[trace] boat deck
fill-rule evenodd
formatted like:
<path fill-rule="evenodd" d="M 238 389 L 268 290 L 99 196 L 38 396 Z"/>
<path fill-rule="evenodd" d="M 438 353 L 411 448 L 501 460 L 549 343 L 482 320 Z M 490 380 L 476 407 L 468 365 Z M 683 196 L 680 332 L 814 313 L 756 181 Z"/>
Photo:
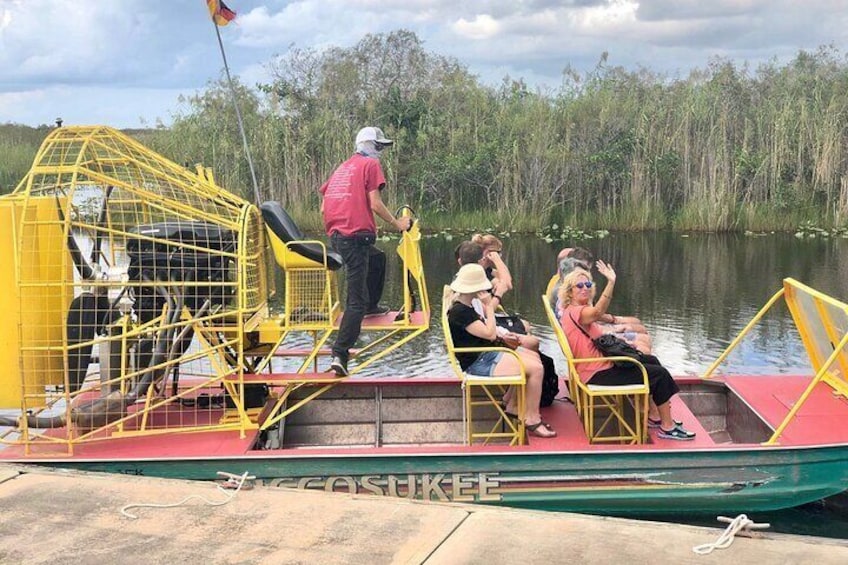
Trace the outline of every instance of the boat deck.
<path fill-rule="evenodd" d="M 779 438 L 779 443 L 783 445 L 817 445 L 835 443 L 843 443 L 848 441 L 848 399 L 841 395 L 836 394 L 833 388 L 823 382 L 819 382 Z M 767 386 L 763 386 L 763 377 L 751 376 L 729 376 L 724 378 L 726 385 L 755 413 L 773 429 L 777 428 L 810 384 L 811 380 L 808 376 L 767 376 Z M 842 422 L 842 426 L 834 426 L 833 422 Z"/>
<path fill-rule="evenodd" d="M 545 439 L 529 435 L 529 446 L 535 450 L 569 451 L 573 450 L 639 448 L 662 446 L 663 449 L 688 449 L 704 447 L 713 447 L 717 444 L 678 395 L 671 399 L 674 418 L 684 421 L 684 426 L 697 434 L 693 441 L 681 441 L 658 438 L 656 429 L 649 429 L 649 443 L 643 446 L 632 446 L 589 444 L 580 417 L 572 404 L 563 402 L 558 399 L 552 406 L 541 410 L 542 416 L 557 432 L 557 438 Z M 562 385 L 560 390 L 566 390 Z"/>
<path fill-rule="evenodd" d="M 130 434 L 126 436 L 76 444 L 72 455 L 68 455 L 66 447 L 58 443 L 30 445 L 26 456 L 23 446 L 16 445 L 0 450 L 0 460 L 55 459 L 62 458 L 112 460 L 141 458 L 172 459 L 247 457 L 301 457 L 306 453 L 318 456 L 377 454 L 392 455 L 411 454 L 513 452 L 576 452 L 615 450 L 684 450 L 748 448 L 758 443 L 717 442 L 679 395 L 672 398 L 672 413 L 689 429 L 698 433 L 694 441 L 680 441 L 657 438 L 655 429 L 650 430 L 648 443 L 644 445 L 590 444 L 574 406 L 562 394 L 568 389 L 561 383 L 561 394 L 552 406 L 542 409 L 542 417 L 556 429 L 558 436 L 550 440 L 529 435 L 529 444 L 517 447 L 449 444 L 370 446 L 366 445 L 289 447 L 273 450 L 253 450 L 259 430 L 248 430 L 244 438 L 236 431 L 199 431 L 195 433 L 139 435 Z M 848 399 L 834 394 L 828 385 L 819 383 L 779 441 L 781 446 L 848 443 L 848 426 L 833 426 L 834 421 L 848 422 Z M 718 379 L 772 429 L 777 427 L 809 384 L 811 378 L 802 376 L 731 376 Z M 453 377 L 416 378 L 351 378 L 338 385 L 348 387 L 372 387 L 376 385 L 459 385 L 459 381 Z M 195 414 L 203 414 L 203 421 L 216 422 L 224 415 L 223 406 L 203 411 L 172 411 L 158 417 L 177 420 L 184 426 L 204 424 Z M 683 385 L 700 383 L 698 378 L 677 379 Z M 47 431 L 47 436 L 60 435 L 61 430 Z"/>

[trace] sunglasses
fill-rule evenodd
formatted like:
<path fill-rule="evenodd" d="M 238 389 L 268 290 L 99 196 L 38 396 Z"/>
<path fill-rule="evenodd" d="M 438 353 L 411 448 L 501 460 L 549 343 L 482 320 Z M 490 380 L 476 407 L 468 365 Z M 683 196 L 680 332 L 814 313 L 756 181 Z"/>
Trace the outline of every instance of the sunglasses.
<path fill-rule="evenodd" d="M 574 285 L 576 288 L 581 289 L 585 288 L 587 289 L 591 289 L 593 285 L 593 282 L 589 281 L 585 282 L 579 282 Z"/>

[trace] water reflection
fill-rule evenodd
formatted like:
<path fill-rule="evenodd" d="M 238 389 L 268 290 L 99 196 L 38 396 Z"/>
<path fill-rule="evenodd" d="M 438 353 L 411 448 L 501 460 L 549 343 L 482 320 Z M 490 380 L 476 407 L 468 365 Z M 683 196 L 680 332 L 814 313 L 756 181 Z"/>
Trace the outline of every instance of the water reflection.
<path fill-rule="evenodd" d="M 739 235 L 650 233 L 646 234 L 613 234 L 609 238 L 579 243 L 615 266 L 618 277 L 612 312 L 637 315 L 642 319 L 654 339 L 655 351 L 674 374 L 697 374 L 702 373 L 769 298 L 780 288 L 782 279 L 789 276 L 841 299 L 846 298 L 844 281 L 848 275 L 848 259 L 844 259 L 847 240 L 800 240 L 790 235 L 747 237 Z M 389 371 L 399 375 L 432 375 L 449 373 L 439 320 L 442 286 L 448 283 L 456 269 L 452 251 L 460 239 L 447 240 L 442 237 L 425 237 L 422 242 L 422 252 L 428 280 L 433 315 L 431 331 L 387 359 L 374 373 Z M 803 372 L 809 364 L 787 309 L 780 304 L 755 329 L 753 333 L 725 363 L 721 371 L 756 374 Z M 505 240 L 504 255 L 515 280 L 515 289 L 505 301 L 507 309 L 516 311 L 535 324 L 538 335 L 553 340 L 539 299 L 555 266 L 555 256 L 563 244 L 546 242 L 534 236 L 517 236 Z M 400 304 L 399 265 L 394 249 L 397 242 L 379 242 L 390 258 L 385 298 L 388 305 Z M 550 345 L 545 349 L 557 358 L 556 352 Z"/>

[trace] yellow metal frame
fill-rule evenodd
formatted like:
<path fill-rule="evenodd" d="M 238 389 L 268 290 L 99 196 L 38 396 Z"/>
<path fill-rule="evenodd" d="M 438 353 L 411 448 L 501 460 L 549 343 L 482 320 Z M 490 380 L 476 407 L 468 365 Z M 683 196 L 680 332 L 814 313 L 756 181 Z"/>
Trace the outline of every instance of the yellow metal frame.
<path fill-rule="evenodd" d="M 832 388 L 835 394 L 848 397 L 848 321 L 848 305 L 791 278 L 786 278 L 783 282 L 783 288 L 776 292 L 734 339 L 716 360 L 710 365 L 701 378 L 710 379 L 717 368 L 738 345 L 749 332 L 780 299 L 784 298 L 808 355 L 815 375 L 810 383 L 769 438 L 763 445 L 776 445 L 780 437 L 809 397 L 815 387 L 822 381 Z M 816 324 L 823 331 L 828 342 L 829 350 L 822 351 L 814 337 Z M 811 300 L 814 312 L 809 312 L 801 305 L 804 300 Z M 842 320 L 835 319 L 833 313 L 841 313 Z"/>
<path fill-rule="evenodd" d="M 317 358 L 321 349 L 335 329 L 335 321 L 340 312 L 337 273 L 329 269 L 326 246 L 322 241 L 314 240 L 284 242 L 266 226 L 266 232 L 278 266 L 284 271 L 285 282 L 284 313 L 276 328 L 278 334 L 257 366 L 256 373 L 260 372 L 271 366 L 271 362 L 292 332 L 309 332 L 313 342 L 312 349 L 296 372 L 305 373 L 311 366 L 317 371 Z M 305 244 L 314 244 L 322 249 L 322 262 L 313 261 L 297 253 L 293 248 Z"/>
<path fill-rule="evenodd" d="M 270 334 L 278 333 L 260 363 L 256 372 L 266 369 L 292 332 L 310 332 L 313 342 L 311 350 L 298 369 L 297 373 L 305 373 L 315 366 L 317 359 L 332 333 L 338 330 L 338 321 L 343 313 L 340 306 L 337 274 L 329 269 L 325 244 L 317 240 L 295 241 L 284 243 L 268 229 L 268 236 L 278 264 L 284 270 L 286 285 L 285 312 L 276 327 L 268 326 Z M 419 222 L 414 222 L 411 228 L 402 234 L 397 250 L 402 263 L 403 305 L 398 319 L 389 325 L 377 326 L 370 324 L 363 326 L 363 332 L 384 334 L 354 353 L 352 359 L 363 360 L 351 369 L 350 374 L 355 375 L 429 329 L 430 306 L 420 249 L 421 234 Z M 317 262 L 304 257 L 292 249 L 304 244 L 315 244 L 322 248 L 323 261 Z M 413 291 L 419 296 L 421 316 L 418 322 L 412 320 Z M 306 278 L 320 283 L 311 285 L 301 282 Z M 403 216 L 410 215 L 408 209 L 404 209 Z"/>
<path fill-rule="evenodd" d="M 502 347 L 455 348 L 451 335 L 447 315 L 451 302 L 452 292 L 447 284 L 443 290 L 443 299 L 441 320 L 449 361 L 455 373 L 462 380 L 463 404 L 463 414 L 466 442 L 470 445 L 474 444 L 475 439 L 483 439 L 484 446 L 494 439 L 510 439 L 509 445 L 523 445 L 525 441 L 525 428 L 526 370 L 520 357 L 514 350 Z M 521 371 L 518 375 L 499 376 L 480 376 L 470 375 L 462 371 L 456 358 L 457 353 L 489 352 L 494 351 L 514 356 L 518 362 Z M 495 409 L 497 416 L 495 423 L 488 432 L 474 432 L 473 419 L 474 407 L 488 406 Z M 517 422 L 509 417 L 499 399 L 507 387 L 513 386 L 516 394 Z M 473 387 L 480 388 L 485 396 L 485 400 L 473 400 Z"/>
<path fill-rule="evenodd" d="M 42 415 L 59 411 L 66 423 L 64 436 L 35 433 L 22 417 L 19 428 L 3 435 L 2 442 L 25 444 L 27 454 L 36 443 L 60 446 L 72 455 L 76 444 L 123 435 L 142 435 L 215 429 L 247 430 L 256 427 L 254 410 L 243 409 L 243 385 L 229 389 L 237 409 L 217 424 L 157 427 L 150 416 L 167 405 L 192 399 L 195 394 L 218 388 L 225 376 L 243 373 L 245 332 L 259 326 L 267 315 L 268 265 L 263 225 L 257 207 L 216 185 L 210 169 L 189 170 L 153 152 L 121 132 L 105 126 L 57 128 L 49 134 L 38 151 L 30 170 L 11 195 L 0 196 L 0 209 L 10 209 L 13 225 L 10 247 L 2 251 L 14 266 L 14 279 L 3 279 L 3 305 L 31 323 L 10 325 L 7 343 L 15 344 L 15 368 L 0 375 L 1 388 L 21 390 L 19 404 L 22 414 Z M 110 267 L 119 267 L 126 259 L 128 238 L 151 245 L 161 245 L 174 252 L 200 252 L 218 256 L 231 265 L 229 281 L 181 282 L 183 292 L 202 292 L 212 288 L 228 297 L 202 314 L 168 313 L 167 308 L 145 324 L 124 316 L 111 324 L 109 333 L 71 346 L 65 334 L 65 319 L 72 299 L 84 292 L 102 293 L 112 301 L 129 285 L 138 290 L 160 288 L 173 281 L 131 282 L 106 272 L 91 280 L 79 280 L 66 244 L 70 234 L 83 234 L 105 241 L 100 254 Z M 110 390 L 125 394 L 146 371 L 163 372 L 165 380 L 178 365 L 193 381 L 170 396 L 164 396 L 164 383 L 155 383 L 122 414 L 112 414 L 105 425 L 76 428 L 71 413 L 84 400 L 101 398 Z M 205 249 L 202 245 L 164 240 L 142 233 L 129 233 L 135 226 L 160 222 L 203 222 L 233 233 L 237 242 L 235 251 Z M 193 330 L 197 346 L 144 370 L 127 366 L 129 343 L 153 332 L 170 332 L 176 336 Z M 68 353 L 112 341 L 121 360 L 112 377 L 83 383 L 79 390 L 70 391 Z M 102 196 L 102 220 L 93 221 L 80 202 Z M 49 368 L 40 360 L 59 357 L 58 367 Z M 61 392 L 50 392 L 45 385 L 61 388 Z M 136 429 L 126 428 L 129 420 L 136 422 Z M 44 453 L 62 456 L 57 450 Z"/>
<path fill-rule="evenodd" d="M 637 360 L 627 357 L 574 358 L 564 332 L 546 297 L 557 280 L 556 275 L 549 282 L 545 293 L 541 298 L 549 323 L 554 332 L 558 344 L 568 363 L 569 389 L 583 423 L 585 432 L 591 443 L 618 443 L 641 444 L 647 441 L 647 421 L 649 401 L 649 390 L 647 373 L 644 366 Z M 640 368 L 643 380 L 641 384 L 614 386 L 600 386 L 587 384 L 580 379 L 576 366 L 582 363 L 598 362 L 599 361 L 624 361 L 633 363 Z M 596 431 L 595 412 L 603 409 L 608 412 Z M 633 408 L 633 422 L 628 421 L 626 410 L 627 404 Z M 611 425 L 617 425 L 617 432 L 613 435 L 603 435 Z"/>
<path fill-rule="evenodd" d="M 37 433 L 22 416 L 19 427 L 3 434 L 0 441 L 25 445 L 27 454 L 38 445 L 58 448 L 38 451 L 59 457 L 72 454 L 76 445 L 112 437 L 218 430 L 236 430 L 243 437 L 262 423 L 270 426 L 341 380 L 310 372 L 340 317 L 337 275 L 328 269 L 325 250 L 323 263 L 308 260 L 293 251 L 294 242 L 284 244 L 267 231 L 256 206 L 216 185 L 212 171 L 199 165 L 191 171 L 153 152 L 114 128 L 98 126 L 56 128 L 44 140 L 30 170 L 13 194 L 0 197 L 6 245 L 0 252 L 14 268 L 1 280 L 0 304 L 18 317 L 1 332 L 9 365 L 0 375 L 0 391 L 15 391 L 1 400 L 25 414 L 63 419 L 61 435 Z M 363 360 L 352 369 L 353 375 L 429 329 L 430 309 L 420 250 L 421 233 L 417 222 L 402 236 L 397 250 L 403 262 L 403 309 L 397 322 L 378 327 L 368 324 L 364 330 L 383 334 L 356 354 Z M 302 378 L 287 379 L 262 408 L 246 408 L 246 386 L 263 380 L 243 375 L 269 369 L 272 357 L 294 331 L 311 334 L 313 346 L 298 370 Z M 121 297 L 131 295 L 132 316 L 122 311 L 90 338 L 76 342 L 67 336 L 68 305 L 84 294 L 107 299 L 112 309 Z M 72 390 L 70 357 L 76 352 L 108 345 L 115 360 L 109 374 L 96 375 L 92 365 L 78 390 Z M 167 419 L 171 410 L 189 418 L 197 396 L 219 395 L 222 385 L 234 405 L 213 423 L 196 405 L 197 417 L 188 424 Z M 267 299 L 271 290 L 271 250 L 275 253 L 286 276 L 285 313 L 281 318 L 270 318 Z M 167 229 L 137 229 L 148 224 L 174 225 L 182 231 L 183 223 L 194 229 L 206 224 L 227 233 L 227 245 L 219 245 L 208 237 L 168 239 Z M 190 261 L 197 252 L 219 260 L 224 276 L 186 279 L 172 278 L 169 269 L 192 269 Z M 69 239 L 102 243 L 99 256 L 84 259 L 101 272 L 84 280 L 68 245 Z M 129 274 L 131 245 L 168 258 L 163 267 L 153 259 L 152 268 L 166 271 L 147 278 Z M 118 408 L 105 407 L 102 420 L 78 426 L 74 419 L 89 403 L 110 400 L 114 394 L 120 401 Z M 298 319 L 294 314 L 316 288 L 320 319 Z M 305 399 L 285 409 L 293 390 L 306 385 L 319 387 Z M 245 352 L 245 345 L 258 335 L 266 338 L 267 353 Z M 161 359 L 141 350 L 149 344 L 168 343 Z M 139 297 L 146 293 L 154 307 L 146 306 L 144 321 L 139 318 Z M 420 296 L 421 312 L 412 317 L 412 292 Z M 80 322 L 80 329 L 90 330 L 93 324 Z M 144 389 L 145 378 L 155 381 Z"/>
<path fill-rule="evenodd" d="M 337 274 L 329 269 L 326 248 L 322 242 L 316 240 L 283 242 L 268 230 L 268 234 L 278 263 L 285 271 L 286 281 L 285 313 L 281 319 L 266 326 L 270 335 L 280 332 L 257 366 L 256 374 L 270 367 L 272 360 L 279 353 L 286 354 L 284 346 L 286 339 L 295 332 L 308 332 L 312 340 L 312 346 L 297 370 L 300 378 L 289 376 L 282 380 L 270 373 L 265 377 L 252 377 L 273 386 L 285 386 L 262 425 L 262 429 L 267 429 L 345 379 L 317 372 L 317 361 L 330 337 L 337 330 L 341 312 L 338 296 Z M 355 375 L 429 329 L 430 317 L 430 306 L 420 249 L 421 231 L 417 220 L 401 237 L 397 250 L 402 266 L 403 305 L 398 319 L 389 325 L 381 326 L 365 325 L 362 332 L 382 334 L 352 355 L 351 360 L 362 360 L 350 369 L 350 377 Z M 324 253 L 322 262 L 312 261 L 295 252 L 296 246 L 308 243 L 319 245 Z M 317 388 L 291 406 L 286 405 L 292 393 L 306 385 Z M 320 281 L 318 289 L 301 290 L 296 277 L 306 277 Z M 421 313 L 418 321 L 413 321 L 413 291 L 419 296 Z M 296 319 L 291 315 L 306 308 L 306 321 Z M 404 209 L 403 216 L 409 216 L 409 209 Z"/>

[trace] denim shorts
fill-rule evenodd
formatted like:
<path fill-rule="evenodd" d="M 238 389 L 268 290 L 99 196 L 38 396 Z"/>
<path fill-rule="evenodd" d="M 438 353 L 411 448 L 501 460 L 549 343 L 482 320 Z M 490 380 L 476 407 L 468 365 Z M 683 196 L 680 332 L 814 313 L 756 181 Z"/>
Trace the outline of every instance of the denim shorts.
<path fill-rule="evenodd" d="M 491 351 L 487 351 L 480 354 L 476 360 L 465 371 L 467 374 L 481 376 L 492 376 L 494 369 L 500 360 L 504 352 Z"/>

